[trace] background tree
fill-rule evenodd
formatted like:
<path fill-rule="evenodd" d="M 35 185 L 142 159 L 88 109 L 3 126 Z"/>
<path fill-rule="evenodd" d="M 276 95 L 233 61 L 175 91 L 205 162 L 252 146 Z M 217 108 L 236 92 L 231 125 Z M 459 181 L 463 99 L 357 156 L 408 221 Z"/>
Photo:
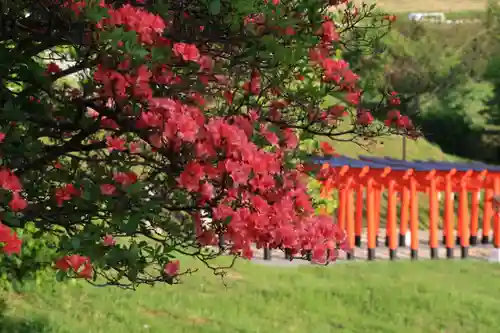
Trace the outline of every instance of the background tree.
<path fill-rule="evenodd" d="M 378 52 L 374 49 L 376 60 L 373 66 L 367 66 L 363 69 L 369 72 L 362 77 L 376 77 L 370 91 L 378 92 L 397 91 L 400 102 L 400 113 L 410 116 L 418 125 L 425 139 L 437 144 L 444 152 L 462 157 L 492 162 L 497 161 L 492 141 L 486 138 L 485 134 L 492 129 L 482 110 L 487 107 L 487 101 L 493 97 L 494 85 L 490 79 L 484 79 L 488 76 L 494 76 L 494 70 L 487 68 L 489 60 L 494 58 L 495 33 L 493 31 L 494 19 L 486 19 L 494 14 L 492 8 L 489 14 L 479 23 L 448 25 L 406 21 L 401 19 L 390 32 L 379 40 Z M 367 107 L 375 107 L 378 101 L 366 99 Z M 385 113 L 381 112 L 380 118 L 385 118 Z"/>

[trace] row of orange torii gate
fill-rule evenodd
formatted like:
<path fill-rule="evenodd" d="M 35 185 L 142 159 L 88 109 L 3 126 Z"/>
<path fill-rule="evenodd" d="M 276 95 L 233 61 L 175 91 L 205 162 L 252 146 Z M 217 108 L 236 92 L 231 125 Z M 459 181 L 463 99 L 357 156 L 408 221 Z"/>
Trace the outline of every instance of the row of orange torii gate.
<path fill-rule="evenodd" d="M 377 237 L 381 218 L 381 194 L 386 191 L 387 211 L 385 216 L 386 244 L 389 250 L 389 258 L 396 259 L 397 248 L 406 246 L 406 236 L 409 230 L 411 237 L 410 246 L 412 259 L 418 258 L 419 240 L 419 193 L 426 193 L 428 201 L 428 222 L 430 257 L 436 260 L 440 243 L 446 247 L 447 258 L 453 258 L 455 246 L 461 246 L 461 258 L 467 258 L 469 246 L 492 243 L 495 249 L 500 249 L 500 215 L 497 211 L 496 199 L 500 194 L 500 167 L 477 162 L 473 163 L 463 163 L 424 161 L 406 161 L 388 158 L 380 158 L 361 156 L 357 159 L 338 156 L 318 159 L 316 163 L 327 164 L 335 169 L 334 175 L 329 181 L 328 186 L 333 186 L 338 192 L 338 207 L 336 212 L 338 224 L 345 230 L 350 244 L 361 247 L 362 232 L 366 232 L 368 259 L 374 260 L 378 241 Z M 458 198 L 458 208 L 455 212 L 455 198 Z M 484 199 L 481 204 L 481 192 Z M 442 207 L 440 200 L 444 196 Z M 399 200 L 399 217 L 397 210 Z M 440 230 L 443 236 L 439 239 Z"/>

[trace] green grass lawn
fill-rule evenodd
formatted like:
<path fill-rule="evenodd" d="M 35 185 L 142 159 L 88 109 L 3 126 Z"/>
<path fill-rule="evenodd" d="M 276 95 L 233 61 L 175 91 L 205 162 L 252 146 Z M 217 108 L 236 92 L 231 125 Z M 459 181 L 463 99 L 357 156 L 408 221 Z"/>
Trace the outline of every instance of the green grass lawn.
<path fill-rule="evenodd" d="M 483 262 L 444 261 L 351 263 L 328 267 L 289 267 L 279 268 L 239 262 L 226 278 L 226 286 L 209 271 L 203 270 L 185 279 L 183 284 L 176 286 L 143 287 L 134 292 L 113 288 L 96 288 L 81 283 L 64 285 L 48 283 L 20 294 L 0 293 L 7 306 L 4 317 L 0 321 L 0 332 L 11 333 L 102 333 L 173 332 L 177 333 L 268 332 L 326 333 L 331 332 L 355 333 L 401 333 L 438 333 L 497 332 L 500 324 L 498 309 L 500 294 L 500 266 Z"/>

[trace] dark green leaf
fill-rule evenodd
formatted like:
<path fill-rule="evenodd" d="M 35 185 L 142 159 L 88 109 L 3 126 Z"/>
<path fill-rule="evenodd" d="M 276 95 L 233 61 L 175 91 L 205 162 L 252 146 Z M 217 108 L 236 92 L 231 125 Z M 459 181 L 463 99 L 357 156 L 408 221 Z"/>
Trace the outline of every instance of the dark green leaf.
<path fill-rule="evenodd" d="M 20 226 L 20 222 L 19 220 L 13 212 L 5 212 L 4 217 L 5 221 L 9 223 L 10 225 L 15 226 Z"/>
<path fill-rule="evenodd" d="M 56 274 L 56 280 L 59 282 L 61 282 L 65 280 L 67 276 L 66 273 L 67 272 L 62 271 L 58 271 Z"/>
<path fill-rule="evenodd" d="M 130 217 L 127 222 L 123 226 L 123 231 L 128 234 L 133 234 L 137 229 L 141 221 L 142 215 L 143 214 L 137 214 L 130 216 Z"/>
<path fill-rule="evenodd" d="M 107 8 L 103 8 L 99 6 L 92 6 L 94 7 L 89 7 L 89 8 L 85 13 L 85 17 L 89 19 L 93 22 L 99 22 L 100 20 L 109 16 Z"/>
<path fill-rule="evenodd" d="M 73 248 L 73 249 L 77 250 L 79 249 L 81 244 L 80 239 L 76 238 L 72 238 L 71 240 L 71 244 Z"/>
<path fill-rule="evenodd" d="M 137 193 L 142 190 L 143 184 L 139 182 L 137 182 L 127 187 L 127 189 L 126 189 L 129 194 L 132 194 Z"/>
<path fill-rule="evenodd" d="M 232 218 L 232 216 L 228 216 L 224 219 L 223 223 L 226 225 L 227 225 L 231 222 Z"/>
<path fill-rule="evenodd" d="M 128 275 L 128 279 L 133 282 L 137 279 L 138 272 L 136 268 L 137 267 L 130 267 L 127 274 Z"/>
<path fill-rule="evenodd" d="M 219 0 L 212 0 L 209 6 L 209 13 L 212 15 L 217 15 L 220 13 L 221 9 L 221 1 Z"/>

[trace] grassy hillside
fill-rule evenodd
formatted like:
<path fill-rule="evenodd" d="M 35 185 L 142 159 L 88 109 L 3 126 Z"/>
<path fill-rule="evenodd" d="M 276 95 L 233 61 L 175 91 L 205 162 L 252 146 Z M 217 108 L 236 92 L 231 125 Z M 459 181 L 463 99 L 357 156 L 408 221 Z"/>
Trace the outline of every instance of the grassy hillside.
<path fill-rule="evenodd" d="M 409 0 L 354 0 L 359 4 L 363 2 L 368 3 L 377 3 L 377 5 L 387 11 L 396 13 L 415 12 L 446 12 L 444 13 L 453 12 L 468 12 L 481 11 L 487 8 L 487 0 L 423 0 L 419 1 Z"/>
<path fill-rule="evenodd" d="M 357 263 L 340 264 L 332 267 L 299 267 L 277 268 L 239 261 L 226 279 L 227 287 L 209 271 L 204 270 L 185 278 L 183 285 L 171 286 L 142 287 L 136 293 L 114 288 L 96 288 L 82 283 L 70 284 L 45 283 L 42 288 L 28 290 L 24 293 L 0 292 L 0 297 L 6 304 L 6 311 L 0 319 L 0 333 L 136 333 L 141 332 L 162 333 L 166 332 L 185 333 L 255 332 L 310 333 L 338 332 L 347 333 L 440 333 L 463 333 L 496 332 L 500 324 L 497 308 L 500 291 L 497 285 L 500 267 L 483 262 L 443 261 Z"/>
<path fill-rule="evenodd" d="M 402 137 L 392 136 L 394 137 L 383 137 L 377 140 L 376 144 L 361 147 L 355 143 L 347 142 L 335 142 L 333 145 L 339 154 L 345 155 L 351 157 L 356 157 L 360 155 L 376 156 L 383 157 L 385 156 L 393 158 L 401 159 L 403 148 Z M 425 138 L 421 138 L 416 140 L 406 140 L 406 157 L 410 160 L 438 160 L 447 161 L 460 160 L 457 157 L 443 153 L 439 147 L 425 140 Z"/>

